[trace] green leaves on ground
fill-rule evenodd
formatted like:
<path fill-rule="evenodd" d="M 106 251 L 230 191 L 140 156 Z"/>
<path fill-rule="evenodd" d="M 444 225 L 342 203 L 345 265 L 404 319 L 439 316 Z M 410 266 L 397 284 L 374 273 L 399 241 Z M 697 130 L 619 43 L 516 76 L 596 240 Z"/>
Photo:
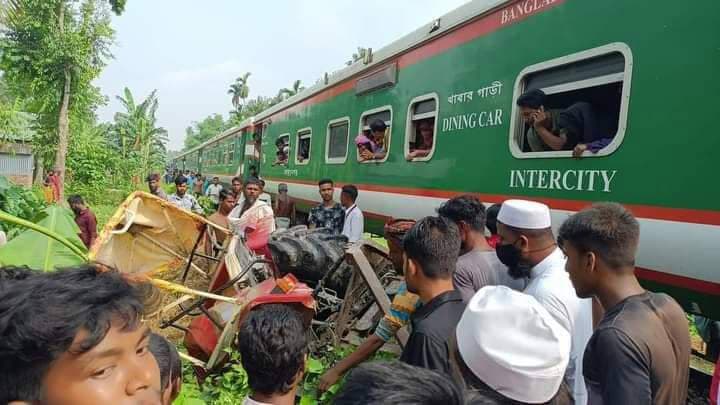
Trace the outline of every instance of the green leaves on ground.
<path fill-rule="evenodd" d="M 34 269 L 50 271 L 58 267 L 66 267 L 81 264 L 84 260 L 61 243 L 49 237 L 31 229 L 26 229 L 0 248 L 0 265 L 28 266 Z M 55 205 L 51 205 L 46 208 L 37 224 L 66 239 L 84 251 L 85 247 L 78 236 L 79 229 L 74 221 L 72 211 Z"/>
<path fill-rule="evenodd" d="M 216 208 L 214 202 L 207 196 L 201 196 L 197 197 L 199 205 L 204 209 L 205 215 L 209 215 L 216 211 Z"/>
<path fill-rule="evenodd" d="M 38 193 L 14 184 L 1 175 L 0 178 L 0 210 L 1 210 L 13 216 L 30 221 L 36 218 L 45 207 L 45 203 Z M 0 221 L 0 229 L 6 232 L 9 239 L 13 238 L 17 234 L 24 229 L 5 221 Z"/>
<path fill-rule="evenodd" d="M 225 350 L 230 356 L 230 360 L 221 373 L 208 377 L 201 388 L 196 382 L 191 367 L 185 362 L 183 371 L 184 379 L 181 394 L 174 404 L 189 405 L 209 404 L 214 405 L 233 405 L 242 403 L 242 401 L 250 392 L 247 375 L 240 363 L 240 356 L 238 352 L 229 348 Z M 351 348 L 347 347 L 328 351 L 325 356 L 318 358 L 309 357 L 306 366 L 305 377 L 298 390 L 301 405 L 330 404 L 334 396 L 340 389 L 342 382 L 331 387 L 327 392 L 319 394 L 317 390 L 320 376 L 335 362 L 351 352 Z"/>

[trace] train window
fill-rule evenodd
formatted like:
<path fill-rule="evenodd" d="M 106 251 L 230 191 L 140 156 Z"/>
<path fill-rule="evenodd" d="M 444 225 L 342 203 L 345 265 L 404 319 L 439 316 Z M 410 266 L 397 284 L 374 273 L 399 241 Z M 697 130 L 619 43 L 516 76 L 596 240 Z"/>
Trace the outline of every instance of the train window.
<path fill-rule="evenodd" d="M 290 149 L 289 142 L 290 134 L 282 134 L 276 139 L 275 143 L 276 151 L 275 156 L 276 156 L 272 166 L 281 165 L 287 165 L 289 157 Z"/>
<path fill-rule="evenodd" d="M 425 161 L 430 160 L 435 150 L 437 129 L 437 115 L 438 97 L 436 93 L 426 95 L 417 97 L 411 101 L 408 110 L 406 129 L 406 139 L 404 149 L 406 159 L 410 161 Z"/>
<path fill-rule="evenodd" d="M 302 165 L 309 163 L 311 150 L 311 142 L 312 132 L 310 128 L 306 128 L 298 131 L 297 136 L 295 160 L 295 164 Z"/>
<path fill-rule="evenodd" d="M 510 130 L 510 149 L 513 156 L 520 158 L 568 157 L 592 157 L 609 155 L 619 147 L 625 135 L 632 70 L 632 54 L 627 44 L 615 43 L 540 63 L 523 69 L 516 80 L 513 101 Z"/>
<path fill-rule="evenodd" d="M 349 131 L 349 127 L 350 121 L 349 117 L 339 118 L 328 123 L 326 141 L 326 163 L 333 164 L 344 164 L 347 158 Z"/>
<path fill-rule="evenodd" d="M 385 106 L 364 112 L 361 116 L 359 126 L 360 133 L 355 141 L 357 157 L 358 161 L 366 163 L 373 162 L 385 162 L 389 155 L 389 148 L 391 144 L 392 124 L 392 110 L 391 106 Z"/>
<path fill-rule="evenodd" d="M 231 164 L 234 162 L 235 146 L 235 139 L 236 138 L 232 137 L 228 144 L 229 151 L 228 152 L 229 163 Z"/>

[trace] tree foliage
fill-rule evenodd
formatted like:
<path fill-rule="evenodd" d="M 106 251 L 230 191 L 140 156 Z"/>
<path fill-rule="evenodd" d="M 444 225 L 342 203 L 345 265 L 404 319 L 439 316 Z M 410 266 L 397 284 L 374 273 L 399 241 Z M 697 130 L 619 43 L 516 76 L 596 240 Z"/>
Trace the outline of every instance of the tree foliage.
<path fill-rule="evenodd" d="M 99 196 L 107 194 L 108 190 L 119 190 L 125 193 L 135 188 L 149 172 L 162 170 L 165 164 L 166 153 L 167 133 L 163 128 L 157 126 L 156 112 L 159 106 L 158 99 L 154 90 L 143 102 L 137 103 L 130 90 L 125 88 L 123 96 L 118 96 L 125 111 L 116 113 L 113 123 L 91 124 L 75 129 L 71 138 L 70 147 L 71 152 L 68 156 L 68 171 L 71 175 L 71 186 L 72 190 L 85 196 Z"/>
<path fill-rule="evenodd" d="M 283 100 L 285 99 L 293 96 L 305 89 L 302 85 L 300 80 L 296 80 L 291 88 L 284 88 L 279 91 L 279 97 Z"/>
<path fill-rule="evenodd" d="M 232 97 L 231 101 L 233 106 L 237 111 L 241 110 L 245 101 L 249 95 L 248 79 L 251 74 L 250 72 L 246 72 L 246 73 L 236 79 L 235 82 L 230 85 L 228 92 Z"/>
<path fill-rule="evenodd" d="M 95 108 L 105 101 L 92 81 L 98 77 L 110 57 L 109 47 L 114 38 L 114 32 L 110 25 L 109 10 L 119 13 L 125 8 L 125 0 L 26 0 L 10 0 L 0 16 L 6 28 L 0 40 L 0 64 L 10 91 L 14 97 L 22 98 L 27 111 L 36 114 L 38 137 L 35 141 L 39 155 L 48 164 L 52 164 L 52 155 L 63 176 L 70 131 L 83 125 L 74 125 L 76 121 L 93 122 Z"/>
<path fill-rule="evenodd" d="M 80 264 L 85 261 L 68 247 L 58 241 L 31 229 L 25 229 L 0 249 L 0 265 L 26 266 L 44 271 L 51 271 L 58 267 L 66 267 Z M 42 212 L 42 216 L 37 221 L 37 225 L 70 242 L 78 251 L 85 252 L 86 248 L 78 236 L 80 231 L 74 220 L 74 216 L 69 209 L 55 205 L 50 205 Z"/>
<path fill-rule="evenodd" d="M 220 114 L 212 114 L 201 121 L 192 123 L 192 125 L 186 128 L 186 135 L 184 143 L 185 149 L 190 149 L 201 144 L 228 128 L 228 124 Z"/>
<path fill-rule="evenodd" d="M 194 122 L 186 130 L 186 136 L 184 142 L 184 150 L 188 150 L 203 143 L 227 129 L 237 126 L 247 119 L 256 115 L 282 101 L 297 94 L 305 89 L 302 85 L 301 80 L 295 80 L 290 88 L 284 88 L 279 90 L 276 96 L 272 97 L 257 96 L 249 99 L 248 79 L 252 73 L 247 72 L 230 84 L 228 94 L 232 96 L 231 101 L 234 109 L 230 112 L 228 120 L 224 122 L 221 114 L 213 114 L 198 122 Z"/>
<path fill-rule="evenodd" d="M 152 91 L 145 100 L 137 105 L 130 90 L 125 87 L 123 96 L 116 97 L 126 110 L 115 114 L 111 140 L 123 159 L 134 158 L 138 160 L 140 172 L 147 173 L 152 169 L 164 165 L 166 149 L 165 145 L 168 139 L 167 131 L 163 127 L 158 127 L 156 114 L 159 106 L 156 90 Z"/>
<path fill-rule="evenodd" d="M 0 210 L 1 210 L 13 216 L 30 221 L 36 218 L 40 212 L 44 209 L 46 204 L 43 200 L 37 193 L 20 186 L 16 185 L 3 176 L 0 176 Z M 0 229 L 6 232 L 10 239 L 21 229 L 8 222 L 0 221 Z"/>

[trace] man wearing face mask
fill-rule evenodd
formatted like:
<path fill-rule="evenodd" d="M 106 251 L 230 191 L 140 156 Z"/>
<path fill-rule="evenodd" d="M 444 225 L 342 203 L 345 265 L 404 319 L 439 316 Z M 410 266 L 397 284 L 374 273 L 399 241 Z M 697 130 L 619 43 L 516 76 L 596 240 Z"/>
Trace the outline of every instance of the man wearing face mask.
<path fill-rule="evenodd" d="M 497 218 L 497 229 L 500 241 L 496 248 L 497 257 L 508 267 L 509 274 L 515 278 L 525 278 L 529 280 L 524 292 L 534 297 L 572 336 L 570 359 L 565 376 L 565 380 L 572 391 L 575 404 L 583 405 L 587 403 L 587 395 L 582 372 L 583 355 L 587 342 L 592 334 L 592 300 L 578 298 L 565 268 L 565 257 L 555 241 L 551 226 L 550 210 L 546 205 L 536 202 L 520 200 L 508 200 L 503 203 Z"/>

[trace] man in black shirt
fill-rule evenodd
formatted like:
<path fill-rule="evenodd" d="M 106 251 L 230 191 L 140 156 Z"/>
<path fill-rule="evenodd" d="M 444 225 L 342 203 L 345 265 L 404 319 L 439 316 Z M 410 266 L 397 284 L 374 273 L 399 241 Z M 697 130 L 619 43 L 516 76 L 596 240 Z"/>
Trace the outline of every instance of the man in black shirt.
<path fill-rule="evenodd" d="M 587 345 L 584 356 L 583 372 L 588 390 L 588 404 L 659 404 L 685 404 L 687 395 L 690 346 L 687 318 L 681 307 L 668 295 L 648 292 L 641 287 L 634 273 L 635 257 L 639 240 L 639 224 L 632 214 L 619 204 L 605 203 L 594 205 L 569 218 L 559 230 L 559 244 L 567 256 L 566 268 L 579 298 L 596 297 L 607 311 Z"/>
<path fill-rule="evenodd" d="M 423 305 L 413 313 L 410 319 L 412 330 L 410 337 L 402 353 L 400 360 L 412 365 L 444 372 L 449 372 L 449 357 L 448 340 L 452 335 L 465 307 L 461 295 L 454 289 L 452 279 L 460 248 L 459 232 L 456 225 L 450 220 L 439 217 L 426 217 L 415 224 L 403 239 L 404 259 L 404 273 L 408 291 L 418 295 Z"/>
<path fill-rule="evenodd" d="M 321 179 L 318 183 L 319 189 L 319 193 L 322 199 L 322 202 L 310 210 L 308 221 L 308 227 L 311 229 L 324 227 L 332 231 L 332 233 L 338 235 L 342 233 L 345 215 L 345 211 L 342 205 L 334 201 L 334 182 L 330 179 Z"/>

